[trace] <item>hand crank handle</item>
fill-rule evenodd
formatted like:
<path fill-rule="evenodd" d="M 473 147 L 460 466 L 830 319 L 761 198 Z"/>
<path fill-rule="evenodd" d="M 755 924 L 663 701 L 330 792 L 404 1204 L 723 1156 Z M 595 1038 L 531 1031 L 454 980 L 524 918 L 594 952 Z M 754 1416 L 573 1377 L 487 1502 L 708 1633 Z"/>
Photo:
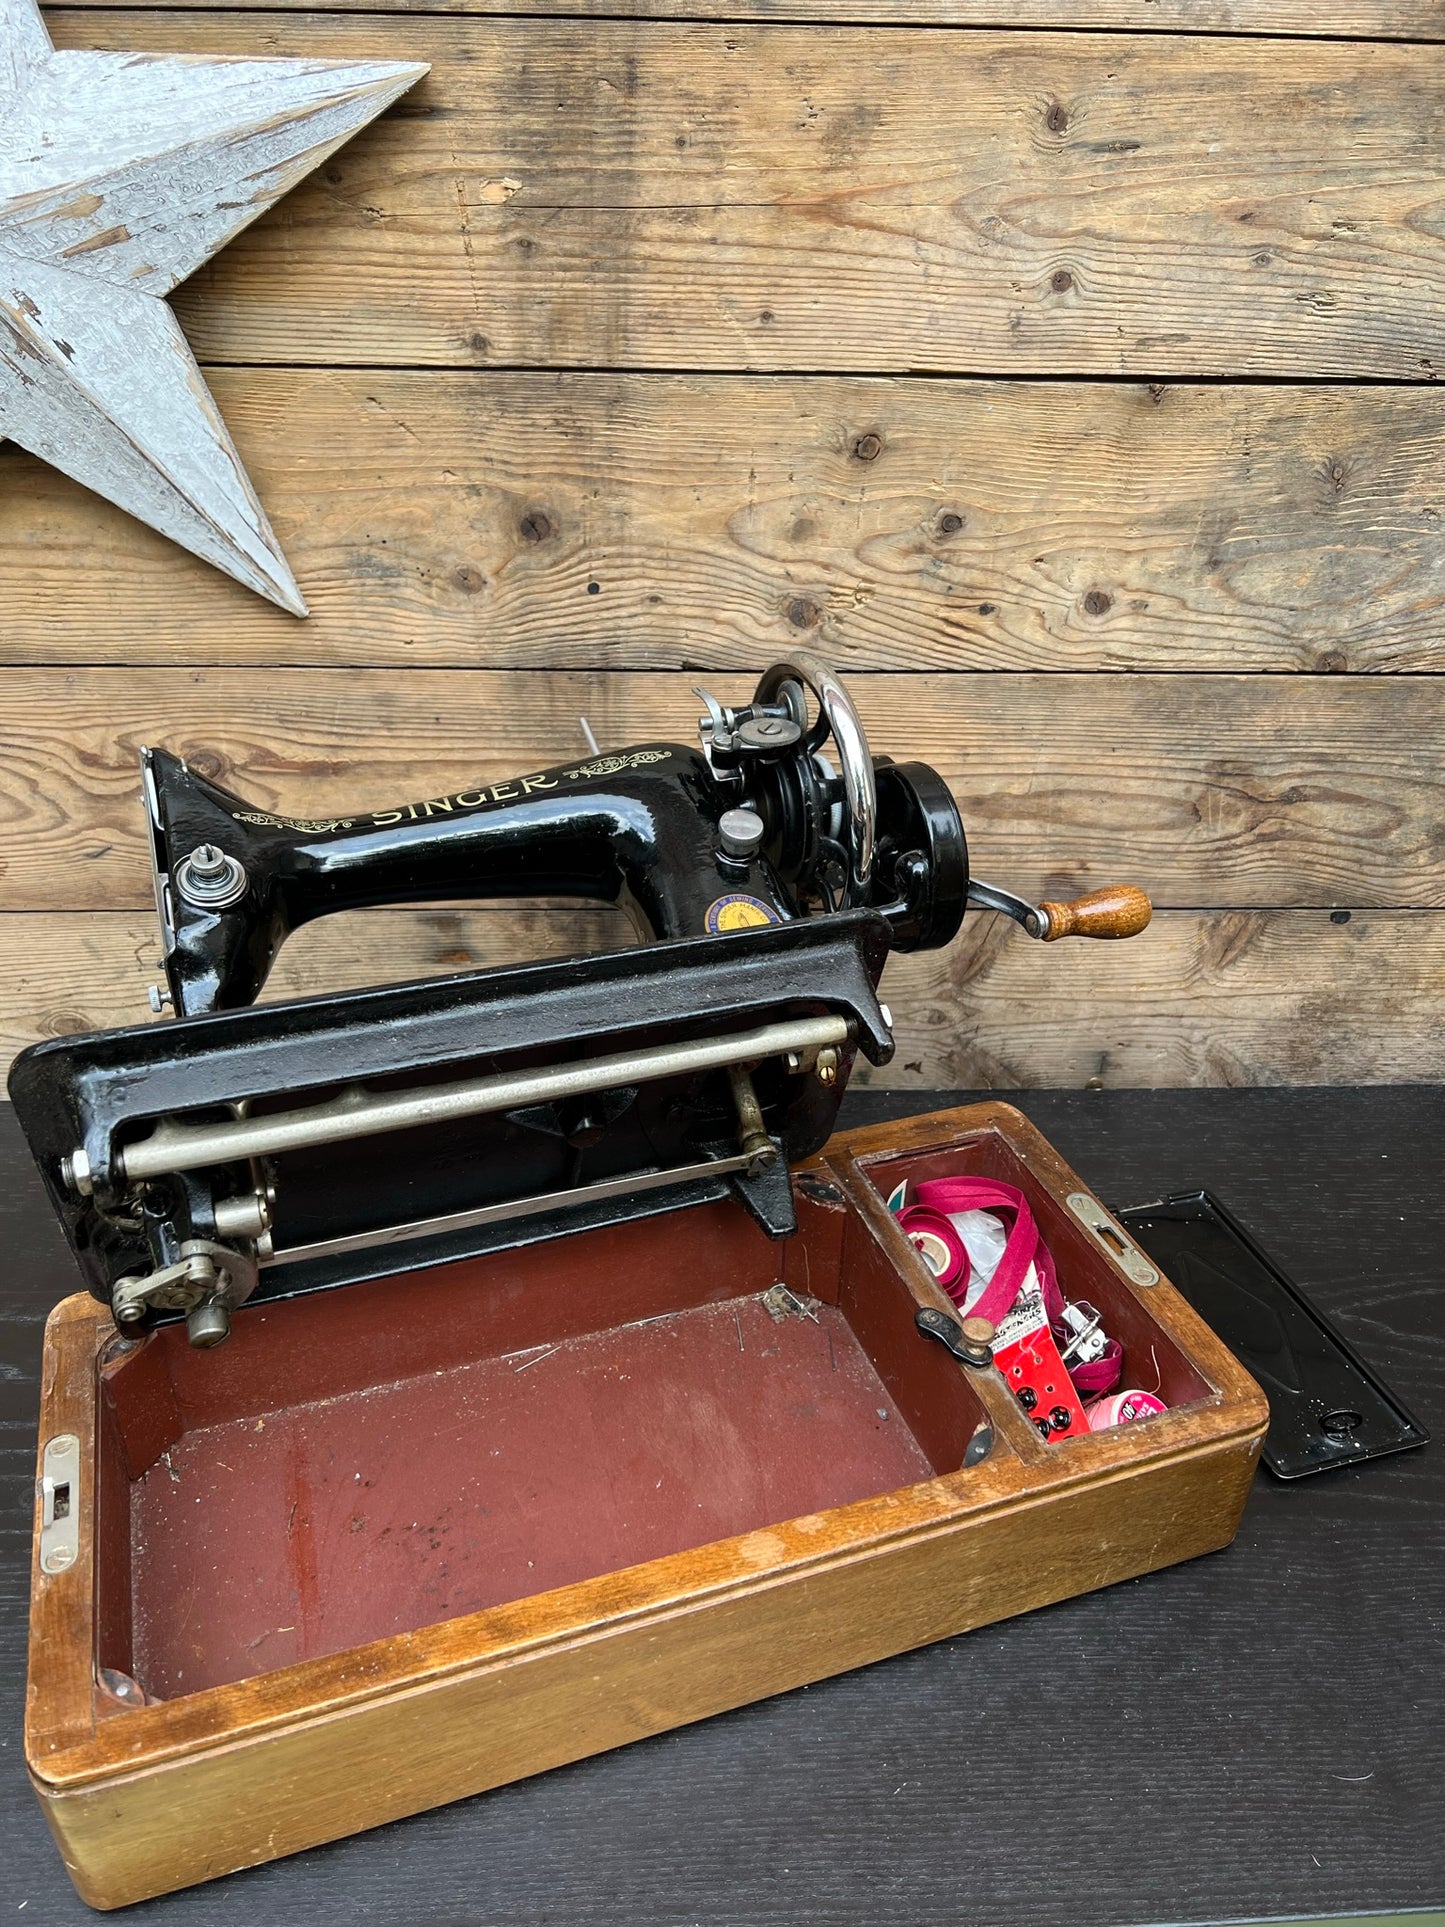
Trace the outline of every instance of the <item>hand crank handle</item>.
<path fill-rule="evenodd" d="M 1103 939 L 1120 939 L 1133 936 L 1144 930 L 1151 920 L 1152 906 L 1148 895 L 1137 886 L 1120 884 L 1105 886 L 1065 903 L 1043 902 L 1037 907 L 1046 921 L 1041 934 L 1043 941 L 1048 942 L 1070 936 Z"/>
<path fill-rule="evenodd" d="M 1140 933 L 1152 919 L 1152 905 L 1144 890 L 1132 885 L 1109 885 L 1064 903 L 1042 903 L 1036 906 L 1000 888 L 971 877 L 968 888 L 969 901 L 979 907 L 999 911 L 1017 921 L 1029 936 L 1046 942 L 1069 936 L 1120 939 Z"/>

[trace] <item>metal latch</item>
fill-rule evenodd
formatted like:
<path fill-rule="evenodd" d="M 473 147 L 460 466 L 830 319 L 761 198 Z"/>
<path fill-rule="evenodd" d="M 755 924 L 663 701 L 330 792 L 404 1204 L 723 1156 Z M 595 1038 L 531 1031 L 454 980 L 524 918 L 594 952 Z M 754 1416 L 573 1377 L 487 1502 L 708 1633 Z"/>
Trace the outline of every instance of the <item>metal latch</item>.
<path fill-rule="evenodd" d="M 45 1443 L 42 1458 L 42 1469 L 38 1484 L 41 1507 L 41 1526 L 38 1548 L 40 1569 L 49 1575 L 64 1572 L 77 1561 L 79 1546 L 80 1480 L 80 1440 L 74 1433 L 61 1433 Z"/>
<path fill-rule="evenodd" d="M 1129 1278 L 1140 1287 L 1150 1287 L 1159 1283 L 1160 1273 L 1131 1241 L 1097 1200 L 1088 1193 L 1074 1192 L 1067 1197 L 1068 1207 L 1105 1249 L 1121 1266 Z"/>
<path fill-rule="evenodd" d="M 969 1319 L 961 1323 L 940 1310 L 925 1305 L 915 1312 L 915 1326 L 920 1333 L 939 1342 L 959 1361 L 977 1370 L 987 1369 L 993 1365 L 992 1347 L 977 1329 L 984 1321 Z M 966 1330 L 968 1326 L 976 1327 L 974 1331 Z"/>

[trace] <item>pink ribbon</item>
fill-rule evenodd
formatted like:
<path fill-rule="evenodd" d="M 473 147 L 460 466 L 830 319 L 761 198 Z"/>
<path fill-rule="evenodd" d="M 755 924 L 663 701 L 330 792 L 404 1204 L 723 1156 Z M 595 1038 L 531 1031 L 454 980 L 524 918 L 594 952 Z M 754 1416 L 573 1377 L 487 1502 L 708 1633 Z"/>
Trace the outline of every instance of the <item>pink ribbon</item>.
<path fill-rule="evenodd" d="M 1035 1266 L 1043 1294 L 1046 1313 L 1051 1324 L 1061 1318 L 1063 1302 L 1050 1254 L 1040 1238 L 1035 1219 L 1021 1189 L 989 1180 L 963 1177 L 929 1180 L 917 1186 L 917 1205 L 947 1215 L 973 1209 L 991 1210 L 1012 1219 L 1005 1248 L 991 1281 L 969 1312 L 997 1326 L 1013 1306 L 1031 1265 Z"/>
<path fill-rule="evenodd" d="M 946 1214 L 927 1205 L 915 1204 L 905 1209 L 899 1216 L 899 1223 L 934 1272 L 937 1282 L 945 1289 L 956 1304 L 961 1304 L 966 1295 L 971 1275 L 971 1262 L 963 1239 Z M 936 1267 L 929 1253 L 928 1245 L 941 1246 L 944 1253 L 942 1269 Z"/>
<path fill-rule="evenodd" d="M 938 1280 L 960 1307 L 966 1298 L 971 1269 L 964 1243 L 950 1220 L 952 1214 L 975 1208 L 1002 1215 L 1008 1230 L 1006 1246 L 991 1280 L 968 1312 L 998 1326 L 1013 1307 L 1031 1265 L 1035 1267 L 1051 1331 L 1062 1324 L 1063 1300 L 1051 1254 L 1043 1241 L 1028 1203 L 1021 1189 L 996 1181 L 967 1177 L 947 1177 L 919 1183 L 915 1202 L 898 1215 L 900 1226 L 907 1232 L 922 1231 L 940 1239 L 950 1253 L 950 1265 Z M 1081 1396 L 1109 1393 L 1118 1384 L 1122 1369 L 1122 1346 L 1112 1339 L 1099 1359 L 1069 1367 L 1070 1377 Z"/>

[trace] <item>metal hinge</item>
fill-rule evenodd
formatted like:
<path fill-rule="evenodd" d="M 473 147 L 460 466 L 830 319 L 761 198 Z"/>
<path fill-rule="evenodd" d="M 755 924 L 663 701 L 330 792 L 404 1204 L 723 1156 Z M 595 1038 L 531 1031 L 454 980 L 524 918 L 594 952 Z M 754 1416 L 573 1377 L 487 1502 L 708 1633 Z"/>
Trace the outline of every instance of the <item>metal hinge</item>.
<path fill-rule="evenodd" d="M 1088 1193 L 1074 1192 L 1067 1197 L 1068 1207 L 1093 1235 L 1098 1243 L 1117 1261 L 1131 1280 L 1140 1287 L 1151 1287 L 1158 1284 L 1161 1275 L 1097 1200 Z"/>
<path fill-rule="evenodd" d="M 66 1432 L 51 1438 L 44 1447 L 38 1488 L 41 1506 L 41 1526 L 38 1544 L 39 1565 L 44 1574 L 57 1574 L 68 1570 L 78 1558 L 80 1498 L 80 1441 L 77 1435 Z"/>

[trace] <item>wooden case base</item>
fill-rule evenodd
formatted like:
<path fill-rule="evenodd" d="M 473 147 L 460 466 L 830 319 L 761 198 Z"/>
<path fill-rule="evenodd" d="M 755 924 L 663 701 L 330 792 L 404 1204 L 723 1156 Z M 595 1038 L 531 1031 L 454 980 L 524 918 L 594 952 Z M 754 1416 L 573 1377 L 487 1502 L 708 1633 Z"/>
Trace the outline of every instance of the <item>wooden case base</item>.
<path fill-rule="evenodd" d="M 1016 1111 L 992 1103 L 843 1135 L 796 1173 L 800 1234 L 771 1245 L 739 1203 L 716 1204 L 242 1313 L 223 1351 L 192 1353 L 179 1326 L 129 1344 L 88 1296 L 65 1300 L 47 1326 L 41 1438 L 79 1438 L 78 1556 L 63 1572 L 34 1570 L 26 1747 L 34 1784 L 81 1895 L 112 1908 L 285 1854 L 1227 1544 L 1236 1531 L 1268 1413 L 1260 1391 L 1167 1283 L 1131 1283 L 1127 1233 L 1088 1228 L 1066 1199 L 1086 1189 Z M 1091 1301 L 1126 1348 L 1126 1382 L 1158 1390 L 1171 1409 L 1157 1418 L 1057 1443 L 1040 1439 L 997 1373 L 968 1370 L 914 1328 L 918 1304 L 948 1305 L 884 1205 L 887 1188 L 947 1171 L 995 1176 L 1025 1188 L 1069 1296 Z M 965 1451 L 986 1426 L 992 1449 L 964 1470 Z M 765 1296 L 782 1281 L 802 1311 Z"/>

